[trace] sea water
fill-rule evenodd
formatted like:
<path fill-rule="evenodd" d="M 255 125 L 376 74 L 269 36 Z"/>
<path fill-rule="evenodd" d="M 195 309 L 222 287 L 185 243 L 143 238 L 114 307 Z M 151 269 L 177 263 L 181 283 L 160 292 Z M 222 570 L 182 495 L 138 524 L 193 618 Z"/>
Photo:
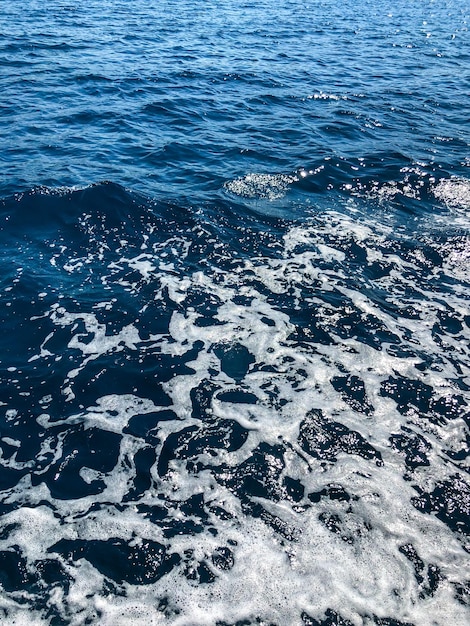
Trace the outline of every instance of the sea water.
<path fill-rule="evenodd" d="M 2 0 L 0 7 L 0 365 L 0 620 L 1 624 L 229 626 L 271 625 L 282 626 L 464 626 L 470 622 L 468 427 L 470 388 L 470 221 L 470 7 L 465 0 L 275 0 L 152 0 L 28 1 Z"/>

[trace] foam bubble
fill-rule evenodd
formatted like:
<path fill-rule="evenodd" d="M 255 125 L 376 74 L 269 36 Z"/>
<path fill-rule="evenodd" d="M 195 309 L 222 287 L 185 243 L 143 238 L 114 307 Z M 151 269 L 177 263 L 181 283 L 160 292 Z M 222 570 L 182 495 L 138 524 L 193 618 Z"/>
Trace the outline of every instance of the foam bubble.
<path fill-rule="evenodd" d="M 246 198 L 255 198 L 266 199 L 272 201 L 283 198 L 286 194 L 291 184 L 298 181 L 297 175 L 252 173 L 225 183 L 225 188 L 233 194 Z"/>
<path fill-rule="evenodd" d="M 436 198 L 452 208 L 466 210 L 470 209 L 470 180 L 464 178 L 452 177 L 449 179 L 442 179 L 433 187 L 433 193 Z"/>

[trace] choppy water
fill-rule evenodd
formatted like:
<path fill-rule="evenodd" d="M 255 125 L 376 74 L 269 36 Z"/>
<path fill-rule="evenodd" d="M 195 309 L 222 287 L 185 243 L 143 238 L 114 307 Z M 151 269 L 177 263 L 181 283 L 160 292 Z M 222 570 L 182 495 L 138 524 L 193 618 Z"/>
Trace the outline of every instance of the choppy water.
<path fill-rule="evenodd" d="M 0 322 L 0 622 L 7 624 L 115 624 L 358 626 L 463 626 L 470 621 L 468 430 L 470 387 L 469 227 L 470 9 L 464 0 L 375 2 L 303 1 L 92 1 L 84 3 L 1 0 L 0 13 Z"/>

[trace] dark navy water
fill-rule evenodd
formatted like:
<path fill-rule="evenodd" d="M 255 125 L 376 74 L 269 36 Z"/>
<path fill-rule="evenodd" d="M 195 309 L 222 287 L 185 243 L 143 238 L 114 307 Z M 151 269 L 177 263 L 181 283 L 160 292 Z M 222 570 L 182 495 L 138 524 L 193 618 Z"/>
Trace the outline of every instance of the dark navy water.
<path fill-rule="evenodd" d="M 258 624 L 282 626 L 463 626 L 469 623 L 470 480 L 468 476 L 470 375 L 470 8 L 466 0 L 326 1 L 91 1 L 84 3 L 1 0 L 0 21 L 0 624 L 246 626 Z"/>

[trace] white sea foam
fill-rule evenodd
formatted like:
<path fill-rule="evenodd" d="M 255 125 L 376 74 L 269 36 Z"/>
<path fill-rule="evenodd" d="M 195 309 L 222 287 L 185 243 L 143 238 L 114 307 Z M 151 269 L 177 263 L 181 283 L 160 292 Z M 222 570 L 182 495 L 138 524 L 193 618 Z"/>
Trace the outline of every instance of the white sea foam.
<path fill-rule="evenodd" d="M 85 559 L 72 561 L 59 557 L 71 580 L 69 593 L 56 590 L 49 601 L 67 623 L 134 624 L 208 625 L 260 618 L 265 623 L 301 625 L 302 610 L 319 620 L 328 608 L 357 625 L 371 622 L 373 614 L 419 625 L 468 624 L 468 610 L 455 599 L 454 583 L 461 580 L 468 560 L 460 539 L 437 517 L 423 514 L 411 504 L 417 487 L 430 491 L 457 471 L 444 452 L 459 448 L 467 430 L 462 415 L 450 424 L 429 423 L 412 407 L 404 414 L 381 390 L 391 374 L 429 385 L 436 397 L 453 397 L 456 377 L 469 377 L 469 328 L 445 335 L 446 349 L 437 342 L 433 329 L 448 307 L 458 316 L 468 315 L 468 302 L 456 283 L 443 298 L 433 287 L 415 278 L 420 258 L 386 251 L 388 232 L 332 211 L 319 223 L 292 227 L 284 236 L 284 253 L 276 258 L 245 259 L 228 274 L 209 270 L 183 276 L 149 252 L 134 259 L 123 256 L 111 270 L 126 266 L 138 270 L 144 282 L 154 281 L 156 302 L 164 293 L 175 306 L 167 332 L 142 342 L 137 319 L 119 331 L 109 332 L 94 313 L 73 313 L 54 305 L 48 315 L 58 331 L 70 330 L 68 346 L 79 354 L 62 387 L 73 394 L 74 382 L 96 359 L 122 350 L 143 354 L 150 349 L 172 357 L 182 357 L 196 341 L 203 346 L 187 364 L 188 372 L 174 376 L 163 385 L 177 419 L 158 423 L 157 457 L 168 435 L 190 425 L 201 427 L 201 421 L 191 416 L 191 391 L 208 378 L 224 392 L 240 388 L 256 397 L 257 404 L 228 402 L 214 394 L 207 414 L 237 422 L 249 431 L 246 443 L 237 452 L 218 449 L 197 456 L 202 463 L 231 470 L 250 457 L 261 443 L 286 445 L 281 476 L 301 481 L 306 493 L 317 493 L 331 484 L 344 486 L 352 500 L 321 498 L 313 506 L 306 496 L 300 499 L 251 497 L 289 531 L 285 536 L 243 510 L 239 497 L 209 470 L 190 472 L 184 459 L 170 459 L 167 474 L 160 476 L 154 463 L 149 470 L 151 484 L 138 502 L 153 506 L 166 502 L 169 521 L 181 519 L 179 504 L 194 494 L 203 494 L 205 503 L 221 507 L 230 515 L 224 520 L 209 510 L 203 533 L 178 534 L 168 539 L 159 525 L 144 517 L 133 503 L 119 508 L 137 473 L 131 459 L 147 445 L 138 436 L 123 432 L 132 417 L 163 410 L 148 399 L 131 394 L 109 394 L 97 399 L 95 404 L 61 420 L 44 413 L 37 421 L 47 430 L 61 424 L 77 424 L 123 435 L 115 468 L 105 474 L 84 466 L 80 474 L 87 483 L 100 479 L 106 484 L 101 493 L 72 500 L 53 498 L 44 483 L 33 487 L 28 475 L 10 492 L 6 501 L 22 501 L 20 509 L 4 515 L 1 522 L 14 528 L 0 543 L 2 551 L 18 545 L 29 563 L 51 557 L 50 548 L 61 539 L 93 541 L 120 538 L 131 544 L 150 538 L 187 559 L 155 583 L 144 585 L 115 583 L 116 593 L 105 592 L 105 577 Z M 297 442 L 301 423 L 313 408 L 359 434 L 382 456 L 383 464 L 340 451 L 336 464 L 310 456 Z M 374 347 L 353 333 L 341 337 L 344 313 L 324 299 L 331 292 L 348 302 L 348 312 L 379 320 L 382 328 L 415 351 L 396 355 L 386 339 Z M 347 284 L 347 243 L 351 241 L 367 250 L 368 263 L 382 263 L 390 269 L 373 284 L 385 292 L 391 311 L 376 301 L 363 278 Z M 390 446 L 390 435 L 408 427 L 431 443 L 428 466 L 417 467 L 412 481 L 405 479 L 404 457 Z M 290 294 L 294 310 L 312 306 L 318 324 L 332 335 L 331 343 L 294 341 L 295 323 L 275 302 L 282 294 Z M 346 372 L 359 376 L 374 411 L 367 415 L 353 410 L 330 382 Z M 255 357 L 241 383 L 222 370 L 215 346 L 243 346 Z M 398 548 L 411 543 L 424 563 L 438 566 L 442 579 L 434 593 L 424 597 L 412 564 Z M 185 301 L 195 288 L 220 300 L 213 325 L 198 325 L 201 315 Z M 234 556 L 233 568 L 221 571 L 210 559 L 218 547 L 230 545 Z M 204 561 L 216 580 L 201 584 L 182 574 L 183 566 L 195 570 Z M 46 438 L 40 454 L 61 460 L 63 442 Z M 54 332 L 44 339 L 38 359 L 54 357 Z M 439 367 L 417 370 L 423 354 L 435 359 Z M 412 317 L 395 313 L 392 306 L 412 305 Z M 140 278 L 125 287 L 135 294 L 143 287 Z M 341 528 L 336 534 L 321 520 L 332 518 Z M 437 271 L 458 273 L 448 254 L 447 265 Z M 109 301 L 95 310 L 112 311 L 115 301 Z M 32 613 L 30 623 L 46 623 L 45 618 Z M 18 604 L 17 624 L 27 623 Z M 248 298 L 250 304 L 239 304 L 240 295 Z M 37 504 L 48 500 L 52 508 Z"/>
<path fill-rule="evenodd" d="M 449 179 L 443 179 L 433 188 L 433 192 L 436 198 L 446 204 L 453 209 L 470 210 L 470 180 L 465 178 L 452 177 Z"/>
<path fill-rule="evenodd" d="M 296 175 L 257 173 L 252 173 L 239 178 L 229 181 L 225 183 L 225 188 L 233 194 L 246 198 L 257 198 L 271 200 L 271 201 L 283 198 L 286 194 L 291 184 L 299 180 Z"/>

